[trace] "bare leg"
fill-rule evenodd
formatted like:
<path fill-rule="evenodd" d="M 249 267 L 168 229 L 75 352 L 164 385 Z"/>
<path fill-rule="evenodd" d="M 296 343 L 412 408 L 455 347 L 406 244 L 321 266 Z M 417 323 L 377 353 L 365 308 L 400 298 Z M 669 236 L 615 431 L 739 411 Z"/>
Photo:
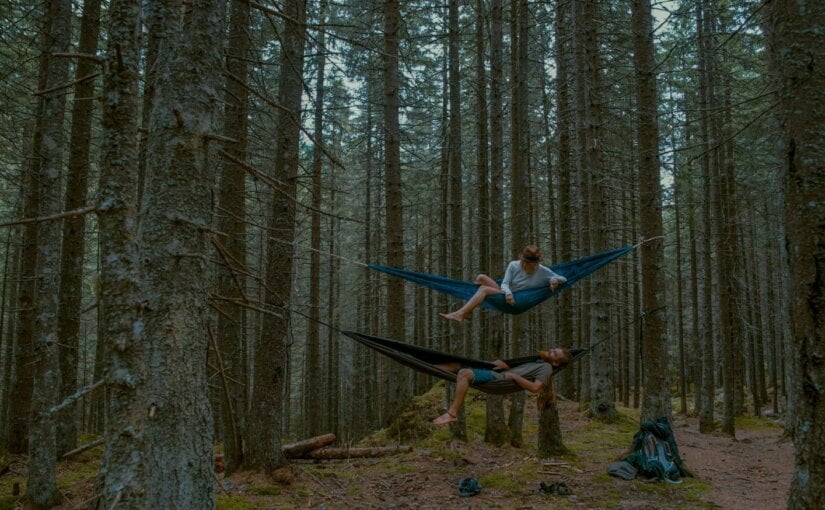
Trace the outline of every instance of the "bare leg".
<path fill-rule="evenodd" d="M 470 385 L 474 378 L 472 370 L 467 368 L 459 370 L 457 377 L 455 393 L 453 401 L 448 411 L 432 421 L 437 425 L 443 425 L 457 420 L 458 413 L 463 403 Z"/>
<path fill-rule="evenodd" d="M 475 294 L 457 311 L 449 313 L 440 313 L 439 315 L 446 319 L 461 322 L 477 307 L 482 303 L 487 296 L 500 293 L 501 288 L 493 279 L 486 275 L 481 274 L 476 277 L 475 282 L 480 285 Z"/>
<path fill-rule="evenodd" d="M 450 362 L 452 363 L 439 364 L 435 364 L 434 366 L 442 369 L 449 372 L 456 373 L 460 370 L 461 367 L 459 363 L 455 362 Z"/>

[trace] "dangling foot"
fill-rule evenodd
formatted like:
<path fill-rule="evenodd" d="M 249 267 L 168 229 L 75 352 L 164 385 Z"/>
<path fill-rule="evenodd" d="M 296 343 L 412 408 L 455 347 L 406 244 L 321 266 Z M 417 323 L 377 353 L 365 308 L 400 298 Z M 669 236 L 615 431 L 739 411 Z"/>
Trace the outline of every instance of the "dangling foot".
<path fill-rule="evenodd" d="M 444 425 L 453 422 L 457 420 L 457 416 L 448 411 L 440 416 L 434 419 L 433 422 L 436 425 Z"/>
<path fill-rule="evenodd" d="M 448 320 L 450 320 L 461 323 L 464 319 L 464 318 L 456 312 L 453 312 L 449 313 L 439 313 L 439 316 Z"/>

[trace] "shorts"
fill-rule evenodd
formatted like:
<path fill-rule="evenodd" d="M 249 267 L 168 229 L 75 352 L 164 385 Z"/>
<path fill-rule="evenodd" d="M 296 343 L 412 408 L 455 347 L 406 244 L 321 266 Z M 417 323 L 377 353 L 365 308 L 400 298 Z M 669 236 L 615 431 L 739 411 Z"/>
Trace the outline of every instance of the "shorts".
<path fill-rule="evenodd" d="M 480 384 L 484 383 L 489 382 L 497 378 L 497 375 L 493 370 L 472 368 L 472 370 L 474 377 L 472 384 Z"/>

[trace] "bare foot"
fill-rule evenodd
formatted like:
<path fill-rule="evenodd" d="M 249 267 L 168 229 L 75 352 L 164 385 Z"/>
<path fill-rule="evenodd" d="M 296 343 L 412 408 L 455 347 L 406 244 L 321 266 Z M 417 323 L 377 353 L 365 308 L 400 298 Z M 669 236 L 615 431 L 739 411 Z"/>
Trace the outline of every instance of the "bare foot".
<path fill-rule="evenodd" d="M 456 416 L 447 411 L 447 412 L 440 416 L 434 419 L 433 422 L 436 425 L 444 425 L 457 420 Z"/>
<path fill-rule="evenodd" d="M 456 312 L 452 312 L 450 313 L 439 313 L 439 315 L 443 318 L 454 321 L 459 322 L 461 322 L 465 319 Z"/>

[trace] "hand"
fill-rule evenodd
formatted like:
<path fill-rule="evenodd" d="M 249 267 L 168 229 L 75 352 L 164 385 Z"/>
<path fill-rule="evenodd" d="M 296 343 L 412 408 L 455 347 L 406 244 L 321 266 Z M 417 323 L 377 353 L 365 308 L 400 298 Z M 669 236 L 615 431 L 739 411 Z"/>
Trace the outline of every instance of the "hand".
<path fill-rule="evenodd" d="M 493 366 L 493 370 L 501 371 L 506 370 L 510 368 L 508 364 L 501 360 L 498 359 L 492 362 Z"/>
<path fill-rule="evenodd" d="M 560 283 L 560 279 L 555 277 L 553 277 L 550 281 L 550 282 L 549 286 L 551 291 L 555 291 L 557 287 L 558 287 Z"/>
<path fill-rule="evenodd" d="M 513 295 L 511 294 L 507 294 L 505 297 L 506 302 L 510 305 L 514 305 L 515 304 L 515 300 Z"/>

